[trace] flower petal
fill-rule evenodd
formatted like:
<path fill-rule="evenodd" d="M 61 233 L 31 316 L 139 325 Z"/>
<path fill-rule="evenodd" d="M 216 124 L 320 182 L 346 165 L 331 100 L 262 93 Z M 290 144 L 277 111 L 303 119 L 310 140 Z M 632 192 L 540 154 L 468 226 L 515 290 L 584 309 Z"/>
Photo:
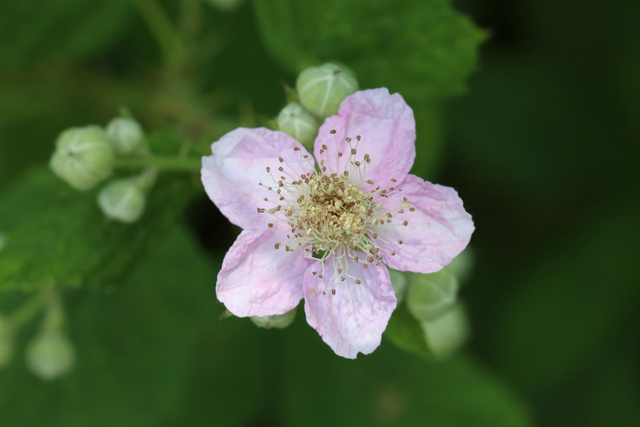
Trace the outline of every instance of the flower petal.
<path fill-rule="evenodd" d="M 262 199 L 266 198 L 275 199 L 274 194 L 268 191 L 266 187 L 271 186 L 277 188 L 280 176 L 286 176 L 287 180 L 299 179 L 300 175 L 314 170 L 313 159 L 300 160 L 309 153 L 300 143 L 284 133 L 263 128 L 253 129 L 239 128 L 221 137 L 219 141 L 212 144 L 212 155 L 202 159 L 201 178 L 207 194 L 225 216 L 233 223 L 245 229 L 258 229 L 270 221 L 269 214 L 258 214 L 257 207 L 270 208 L 275 207 Z M 285 173 L 277 171 L 280 166 L 284 167 Z M 267 167 L 271 167 L 271 174 L 266 172 Z M 283 159 L 284 163 L 279 162 L 279 158 Z M 293 151 L 296 147 L 300 151 Z M 258 184 L 263 183 L 264 187 Z"/>
<path fill-rule="evenodd" d="M 362 162 L 365 154 L 370 154 L 371 163 L 366 165 L 366 178 L 374 181 L 383 188 L 391 185 L 391 177 L 401 182 L 412 167 L 415 157 L 415 122 L 413 111 L 399 94 L 390 95 L 386 88 L 381 88 L 356 92 L 344 100 L 337 115 L 327 118 L 320 128 L 314 147 L 314 154 L 319 164 L 323 158 L 331 171 L 340 172 L 344 170 L 351 148 L 344 138 L 351 137 L 351 145 L 355 148 L 357 134 L 361 136 L 361 140 L 358 144 L 355 160 Z M 321 155 L 320 150 L 324 144 L 327 148 L 327 152 Z M 337 130 L 335 136 L 329 132 L 333 129 Z M 337 151 L 342 152 L 344 156 L 338 157 Z"/>
<path fill-rule="evenodd" d="M 274 246 L 278 242 L 282 242 L 283 235 L 279 232 L 268 230 L 260 232 L 245 229 L 238 237 L 224 258 L 223 264 L 218 276 L 216 290 L 217 296 L 230 312 L 239 317 L 256 316 L 264 316 L 282 314 L 296 307 L 303 295 L 302 285 L 305 271 L 312 261 L 303 257 L 302 250 L 286 251 L 283 244 L 277 251 Z"/>
<path fill-rule="evenodd" d="M 374 227 L 379 236 L 378 243 L 382 249 L 383 263 L 396 270 L 429 273 L 438 271 L 451 262 L 469 243 L 474 227 L 471 217 L 464 209 L 462 201 L 454 189 L 425 181 L 414 175 L 408 175 L 400 186 L 403 192 L 396 192 L 384 200 L 384 209 L 393 212 L 398 210 L 404 202 L 403 197 L 416 209 L 412 213 L 407 207 L 403 213 L 398 213 L 393 219 L 393 224 Z M 408 226 L 401 225 L 406 219 Z M 395 256 L 390 255 L 395 250 Z M 388 243 L 381 243 L 383 239 Z M 402 240 L 402 244 L 396 243 Z"/>
<path fill-rule="evenodd" d="M 386 327 L 397 302 L 388 271 L 384 266 L 370 266 L 366 270 L 361 264 L 349 263 L 348 274 L 354 277 L 348 277 L 342 282 L 339 274 L 333 274 L 334 268 L 333 258 L 330 258 L 324 266 L 327 277 L 321 279 L 312 273 L 322 267 L 317 262 L 308 268 L 304 278 L 305 310 L 307 321 L 320 335 L 325 342 L 340 356 L 354 359 L 358 353 L 369 354 L 379 346 L 382 334 Z M 357 284 L 356 279 L 362 283 Z"/>

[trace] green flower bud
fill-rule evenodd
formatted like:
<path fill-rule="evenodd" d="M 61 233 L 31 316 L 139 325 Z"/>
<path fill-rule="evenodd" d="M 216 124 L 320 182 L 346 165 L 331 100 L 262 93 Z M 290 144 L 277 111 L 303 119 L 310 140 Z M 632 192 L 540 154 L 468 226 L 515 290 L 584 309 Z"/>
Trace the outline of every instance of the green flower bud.
<path fill-rule="evenodd" d="M 146 197 L 144 193 L 140 188 L 135 179 L 121 179 L 110 183 L 102 189 L 98 195 L 98 204 L 100 208 L 107 217 L 114 220 L 126 223 L 132 223 L 137 221 L 142 215 L 144 211 L 146 203 Z"/>
<path fill-rule="evenodd" d="M 40 333 L 28 344 L 26 354 L 26 360 L 28 368 L 37 376 L 44 380 L 52 380 L 65 374 L 71 370 L 75 363 L 75 352 L 72 344 L 60 328 L 57 330 L 45 330 Z"/>
<path fill-rule="evenodd" d="M 411 283 L 407 295 L 407 306 L 412 315 L 420 321 L 427 321 L 432 320 L 442 315 L 452 308 L 456 302 L 459 285 L 456 277 L 444 271 L 440 271 L 436 273 L 426 274 L 411 274 Z"/>
<path fill-rule="evenodd" d="M 290 103 L 284 107 L 278 116 L 277 121 L 279 129 L 289 135 L 303 144 L 307 149 L 312 150 L 314 141 L 317 135 L 318 129 L 318 123 L 314 116 L 297 103 Z"/>
<path fill-rule="evenodd" d="M 103 130 L 97 126 L 87 126 L 82 128 L 72 128 L 65 131 L 57 138 L 56 149 L 50 161 L 50 167 L 56 175 L 78 190 L 88 190 L 111 175 L 113 166 L 113 151 Z"/>
<path fill-rule="evenodd" d="M 444 358 L 449 356 L 456 352 L 465 344 L 469 337 L 470 331 L 468 319 L 464 307 L 460 305 L 456 305 L 455 307 L 436 319 L 421 324 L 431 351 L 438 358 Z"/>
<path fill-rule="evenodd" d="M 106 135 L 114 150 L 118 154 L 127 155 L 132 153 L 141 147 L 144 139 L 144 131 L 138 122 L 132 118 L 124 117 L 117 117 L 110 121 L 106 128 Z"/>
<path fill-rule="evenodd" d="M 390 275 L 392 287 L 393 287 L 398 301 L 398 303 L 402 302 L 405 296 L 408 283 L 407 277 L 405 273 L 403 272 L 391 269 L 388 269 Z"/>
<path fill-rule="evenodd" d="M 454 258 L 452 262 L 444 268 L 447 272 L 453 275 L 457 278 L 460 283 L 464 283 L 469 277 L 474 264 L 475 259 L 474 254 L 471 248 L 467 247 L 464 251 Z"/>
<path fill-rule="evenodd" d="M 6 366 L 12 359 L 14 351 L 14 333 L 13 329 L 9 323 L 8 319 L 0 314 L 0 367 Z"/>
<path fill-rule="evenodd" d="M 354 93 L 358 90 L 358 83 L 354 73 L 343 66 L 331 63 L 327 63 L 318 67 L 314 67 L 306 69 L 300 74 L 297 80 L 297 88 L 299 99 L 303 106 L 313 113 L 322 118 L 324 118 L 337 113 L 341 103 L 346 97 Z"/>
<path fill-rule="evenodd" d="M 292 324 L 294 320 L 296 313 L 296 308 L 283 314 L 279 315 L 275 315 L 263 317 L 251 317 L 252 322 L 257 326 L 263 328 L 267 329 L 272 328 L 285 328 Z"/>

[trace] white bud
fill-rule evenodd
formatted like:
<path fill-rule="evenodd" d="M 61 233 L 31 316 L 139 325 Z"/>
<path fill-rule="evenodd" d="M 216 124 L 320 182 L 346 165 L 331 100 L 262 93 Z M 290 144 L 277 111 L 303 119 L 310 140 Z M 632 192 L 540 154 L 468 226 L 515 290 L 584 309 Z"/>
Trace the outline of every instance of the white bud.
<path fill-rule="evenodd" d="M 407 295 L 407 306 L 412 315 L 420 321 L 427 321 L 432 320 L 444 314 L 454 306 L 457 300 L 458 282 L 454 276 L 442 270 L 436 273 L 426 274 L 412 274 L 410 286 Z"/>
<path fill-rule="evenodd" d="M 296 313 L 296 308 L 283 314 L 261 317 L 251 317 L 252 322 L 257 326 L 267 329 L 272 328 L 285 328 L 292 324 L 294 320 Z"/>
<path fill-rule="evenodd" d="M 297 103 L 293 102 L 285 106 L 279 114 L 277 118 L 278 127 L 282 131 L 286 133 L 303 144 L 306 148 L 311 150 L 318 131 L 318 125 L 317 121 L 313 115 Z"/>
<path fill-rule="evenodd" d="M 98 205 L 107 218 L 126 223 L 132 223 L 137 221 L 142 215 L 144 211 L 146 203 L 146 196 L 136 183 L 135 179 L 121 179 L 110 183 L 102 189 L 98 195 Z"/>
<path fill-rule="evenodd" d="M 44 380 L 52 380 L 61 376 L 69 372 L 73 367 L 75 363 L 75 353 L 72 343 L 60 329 L 56 330 L 45 330 L 40 333 L 28 344 L 26 354 L 26 360 L 28 368 L 37 376 Z"/>
<path fill-rule="evenodd" d="M 301 104 L 310 111 L 319 117 L 324 118 L 337 113 L 341 103 L 348 96 L 354 93 L 358 90 L 358 83 L 356 78 L 352 71 L 343 66 L 332 63 L 327 63 L 317 67 L 306 68 L 298 77 L 296 87 Z"/>
<path fill-rule="evenodd" d="M 110 121 L 106 128 L 106 135 L 114 150 L 118 154 L 127 155 L 132 153 L 141 147 L 144 139 L 144 131 L 138 122 L 132 118 L 124 117 L 117 117 Z"/>
<path fill-rule="evenodd" d="M 14 352 L 14 331 L 12 327 L 9 323 L 8 319 L 0 314 L 0 367 L 6 366 L 12 359 Z"/>
<path fill-rule="evenodd" d="M 55 151 L 50 161 L 50 167 L 56 175 L 78 190 L 88 190 L 111 175 L 113 166 L 113 151 L 103 130 L 97 126 L 87 126 L 80 128 L 72 128 L 65 131 L 57 138 Z"/>
<path fill-rule="evenodd" d="M 424 332 L 430 349 L 437 358 L 444 358 L 451 355 L 457 351 L 465 344 L 469 337 L 470 333 L 470 329 L 468 319 L 464 307 L 458 304 L 450 310 L 441 316 L 433 320 L 421 323 Z"/>

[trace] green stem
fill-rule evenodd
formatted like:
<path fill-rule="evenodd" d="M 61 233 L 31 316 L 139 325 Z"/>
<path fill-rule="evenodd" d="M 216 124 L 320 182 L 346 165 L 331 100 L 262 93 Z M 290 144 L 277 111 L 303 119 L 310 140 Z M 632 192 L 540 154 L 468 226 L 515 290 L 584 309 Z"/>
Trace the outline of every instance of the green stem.
<path fill-rule="evenodd" d="M 163 171 L 184 171 L 182 172 L 199 171 L 201 168 L 201 159 L 197 158 L 161 157 L 163 156 L 147 156 L 149 157 L 131 158 L 122 158 L 116 159 L 115 164 L 116 167 L 129 168 L 142 168 L 151 167 Z"/>
<path fill-rule="evenodd" d="M 177 66 L 184 60 L 185 52 L 180 36 L 162 8 L 158 4 L 155 0 L 137 0 L 135 3 L 162 51 L 162 54 L 167 65 L 172 66 Z"/>
<path fill-rule="evenodd" d="M 39 313 L 41 312 L 48 301 L 50 296 L 49 289 L 39 291 L 34 295 L 30 299 L 10 315 L 10 322 L 14 329 L 17 329 L 29 321 Z"/>

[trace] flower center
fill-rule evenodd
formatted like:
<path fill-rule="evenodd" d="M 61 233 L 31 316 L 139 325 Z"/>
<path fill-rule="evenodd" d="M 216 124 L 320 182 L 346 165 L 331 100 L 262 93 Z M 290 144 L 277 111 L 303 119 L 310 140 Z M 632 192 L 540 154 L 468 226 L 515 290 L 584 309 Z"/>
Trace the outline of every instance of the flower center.
<path fill-rule="evenodd" d="M 386 243 L 386 247 L 402 244 L 402 241 L 388 242 L 378 235 L 383 227 L 407 226 L 409 221 L 398 221 L 397 215 L 415 211 L 404 196 L 399 208 L 391 210 L 385 208 L 385 200 L 392 194 L 403 190 L 395 187 L 383 188 L 366 177 L 366 169 L 372 158 L 366 153 L 361 161 L 357 160 L 357 144 L 353 146 L 350 138 L 345 138 L 351 148 L 342 172 L 331 171 L 326 165 L 323 156 L 320 161 L 319 170 L 295 177 L 291 166 L 280 157 L 281 164 L 277 169 L 281 174 L 278 180 L 269 166 L 265 169 L 273 178 L 273 185 L 258 184 L 274 194 L 275 198 L 264 198 L 265 202 L 273 203 L 274 207 L 257 209 L 259 213 L 268 213 L 274 217 L 274 222 L 268 223 L 268 227 L 283 234 L 283 241 L 275 244 L 275 250 L 284 249 L 288 253 L 300 248 L 308 258 L 317 258 L 322 265 L 315 274 L 321 279 L 325 276 L 324 265 L 329 257 L 334 257 L 335 274 L 343 281 L 349 276 L 349 265 L 354 263 L 368 269 L 369 265 L 381 266 L 383 251 L 395 256 L 395 251 L 383 250 L 379 243 Z M 297 147 L 293 150 L 300 152 L 299 162 L 313 166 L 308 155 L 303 155 Z M 328 149 L 324 144 L 320 152 L 321 157 Z M 344 154 L 336 149 L 339 159 Z M 398 180 L 391 179 L 393 184 Z M 357 143 L 362 139 L 358 136 Z"/>

